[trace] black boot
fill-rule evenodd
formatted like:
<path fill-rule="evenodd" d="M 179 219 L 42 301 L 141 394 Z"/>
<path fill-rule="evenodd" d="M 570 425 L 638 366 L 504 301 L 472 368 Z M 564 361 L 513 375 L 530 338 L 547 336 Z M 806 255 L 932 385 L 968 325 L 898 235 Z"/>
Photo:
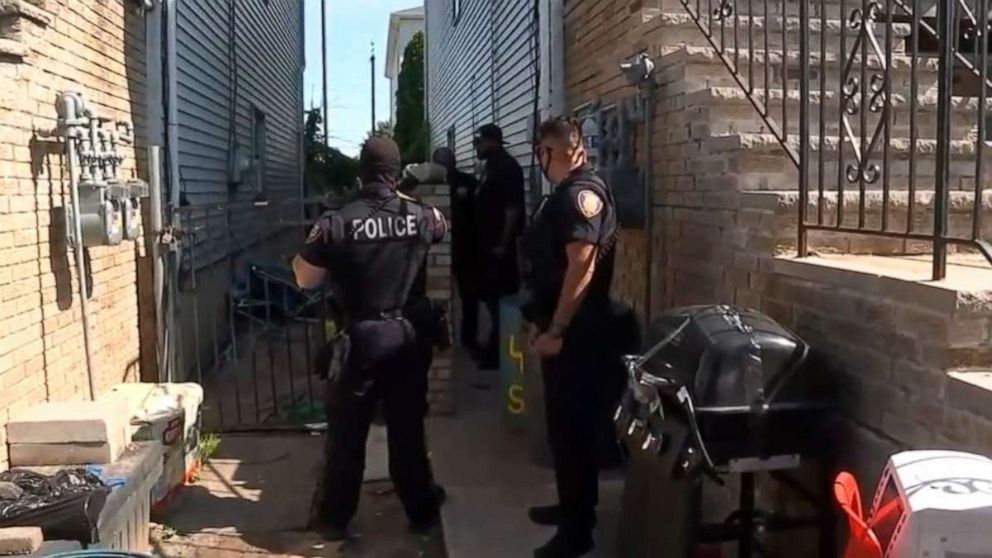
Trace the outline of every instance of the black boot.
<path fill-rule="evenodd" d="M 445 503 L 447 496 L 447 492 L 442 486 L 435 484 L 432 488 L 435 498 L 435 506 L 432 512 L 426 516 L 421 518 L 412 519 L 410 523 L 410 531 L 417 534 L 427 534 L 432 531 L 440 518 L 440 507 Z"/>
<path fill-rule="evenodd" d="M 556 526 L 560 523 L 561 515 L 560 506 L 556 505 L 550 505 L 546 506 L 539 506 L 533 507 L 528 510 L 528 517 L 534 524 L 545 526 Z"/>
<path fill-rule="evenodd" d="M 320 535 L 325 541 L 332 542 L 340 542 L 348 539 L 350 535 L 349 531 L 346 525 L 338 525 L 331 522 L 318 522 L 311 525 L 311 530 Z"/>
<path fill-rule="evenodd" d="M 543 546 L 538 548 L 534 552 L 534 558 L 578 558 L 592 551 L 594 547 L 594 543 L 590 532 L 581 533 L 567 532 L 560 530 Z"/>

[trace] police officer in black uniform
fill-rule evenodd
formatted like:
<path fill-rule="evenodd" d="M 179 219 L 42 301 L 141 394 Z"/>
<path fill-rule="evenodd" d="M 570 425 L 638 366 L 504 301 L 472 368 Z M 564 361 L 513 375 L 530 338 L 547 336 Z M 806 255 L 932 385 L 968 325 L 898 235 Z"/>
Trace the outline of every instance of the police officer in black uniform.
<path fill-rule="evenodd" d="M 593 548 L 592 531 L 596 521 L 595 509 L 598 502 L 597 435 L 599 391 L 603 388 L 603 371 L 609 367 L 607 352 L 602 350 L 603 327 L 610 315 L 609 293 L 614 264 L 614 246 L 617 229 L 616 213 L 610 188 L 587 165 L 579 123 L 572 119 L 554 119 L 541 124 L 538 135 L 537 156 L 544 174 L 555 186 L 553 193 L 544 200 L 521 239 L 522 312 L 531 329 L 531 346 L 541 359 L 545 385 L 546 418 L 555 471 L 559 501 L 557 505 L 530 508 L 532 522 L 559 527 L 554 537 L 534 553 L 540 558 L 581 556 Z"/>
<path fill-rule="evenodd" d="M 433 482 L 425 444 L 424 425 L 427 385 L 426 375 L 411 373 L 410 363 L 423 355 L 413 326 L 403 313 L 412 285 L 431 243 L 440 241 L 447 232 L 447 221 L 437 209 L 420 203 L 396 191 L 400 167 L 400 152 L 393 140 L 383 137 L 372 137 L 362 148 L 358 170 L 363 184 L 358 199 L 333 212 L 325 213 L 314 227 L 293 266 L 297 282 L 302 288 L 313 288 L 330 278 L 347 316 L 346 330 L 350 347 L 341 372 L 331 379 L 328 452 L 318 509 L 320 528 L 327 539 L 338 540 L 347 537 L 347 525 L 357 510 L 364 467 L 366 441 L 377 401 L 381 399 L 387 427 L 390 475 L 414 530 L 427 530 L 436 522 L 442 495 Z"/>

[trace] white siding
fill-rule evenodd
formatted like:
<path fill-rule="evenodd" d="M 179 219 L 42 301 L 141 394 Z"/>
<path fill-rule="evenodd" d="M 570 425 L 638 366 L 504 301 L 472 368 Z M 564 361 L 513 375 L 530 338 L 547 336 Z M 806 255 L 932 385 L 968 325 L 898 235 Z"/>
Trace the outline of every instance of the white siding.
<path fill-rule="evenodd" d="M 536 96 L 535 71 L 539 53 L 535 36 L 534 0 L 462 0 L 462 13 L 457 22 L 453 19 L 452 0 L 426 0 L 428 66 L 428 115 L 431 127 L 432 147 L 446 146 L 448 129 L 454 125 L 456 154 L 462 167 L 471 167 L 476 160 L 471 141 L 474 128 L 491 121 L 502 127 L 510 154 L 515 155 L 525 170 L 532 164 L 531 133 L 530 125 Z"/>
<path fill-rule="evenodd" d="M 242 156 L 251 156 L 253 141 L 253 115 L 256 107 L 266 114 L 266 151 L 262 189 L 271 198 L 297 196 L 300 188 L 300 138 L 302 122 L 303 27 L 299 0 L 234 0 L 235 32 L 233 41 L 237 88 L 232 87 L 231 70 L 229 0 L 179 0 L 177 28 L 178 130 L 181 187 L 191 204 L 229 202 L 229 150 L 231 146 L 231 105 L 235 104 L 233 136 Z M 252 199 L 258 188 L 253 172 L 245 173 L 242 183 L 232 189 L 231 201 Z"/>

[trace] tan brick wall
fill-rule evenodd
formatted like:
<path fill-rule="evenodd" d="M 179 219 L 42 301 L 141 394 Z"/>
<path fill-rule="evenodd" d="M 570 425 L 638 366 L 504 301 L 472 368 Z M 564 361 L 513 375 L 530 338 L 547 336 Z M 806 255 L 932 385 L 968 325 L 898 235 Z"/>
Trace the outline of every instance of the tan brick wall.
<path fill-rule="evenodd" d="M 606 104 L 636 94 L 636 89 L 628 86 L 619 73 L 618 66 L 623 57 L 635 53 L 629 31 L 636 26 L 640 12 L 629 8 L 630 2 L 585 0 L 567 3 L 565 17 L 566 65 L 566 94 L 569 107 L 574 108 L 599 98 Z M 647 242 L 644 230 L 623 230 L 618 241 L 613 297 L 634 307 L 639 313 L 643 313 L 646 275 L 644 265 L 646 256 Z M 638 153 L 639 160 L 644 153 Z"/>
<path fill-rule="evenodd" d="M 449 323 L 454 323 L 454 284 L 451 272 L 451 247 L 449 238 L 443 242 L 432 247 L 428 255 L 427 284 L 428 297 L 444 304 L 448 312 Z M 428 399 L 431 414 L 448 414 L 454 412 L 454 398 L 452 377 L 453 371 L 453 354 L 451 350 L 441 352 L 435 348 L 433 364 L 430 373 Z M 450 216 L 450 187 L 446 185 L 425 185 L 418 187 L 416 194 L 426 203 L 436 207 Z"/>
<path fill-rule="evenodd" d="M 77 399 L 88 396 L 76 270 L 73 255 L 65 246 L 63 217 L 69 194 L 61 147 L 44 136 L 56 126 L 55 97 L 60 90 L 82 90 L 98 113 L 111 118 L 134 121 L 139 134 L 144 121 L 132 115 L 143 110 L 144 50 L 143 22 L 133 3 L 122 0 L 33 0 L 29 3 L 8 2 L 4 5 L 23 4 L 23 11 L 9 10 L 0 16 L 0 35 L 21 49 L 0 49 L 0 426 L 6 422 L 10 410 L 47 400 Z M 92 287 L 90 303 L 96 382 L 100 391 L 120 381 L 137 379 L 139 372 L 137 265 L 144 243 L 127 242 L 118 247 L 96 247 L 88 250 Z M 137 175 L 139 163 L 131 150 L 125 149 L 124 175 Z M 6 445 L 0 442 L 0 471 L 7 466 Z"/>

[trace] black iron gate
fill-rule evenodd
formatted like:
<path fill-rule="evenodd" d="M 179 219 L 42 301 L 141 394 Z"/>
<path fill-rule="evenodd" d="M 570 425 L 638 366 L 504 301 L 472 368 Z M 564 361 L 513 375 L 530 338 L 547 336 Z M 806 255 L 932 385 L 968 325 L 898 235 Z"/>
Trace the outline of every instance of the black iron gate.
<path fill-rule="evenodd" d="M 930 243 L 933 247 L 933 279 L 945 277 L 948 247 L 954 245 L 980 253 L 992 262 L 991 232 L 992 194 L 984 185 L 992 176 L 989 158 L 989 42 L 991 0 L 681 0 L 683 4 L 774 137 L 799 171 L 799 256 L 806 255 L 810 230 L 881 236 Z"/>
<path fill-rule="evenodd" d="M 298 199 L 284 201 L 185 206 L 173 210 L 163 310 L 165 332 L 159 357 L 160 377 L 165 381 L 199 383 L 204 389 L 203 427 L 208 431 L 236 431 L 308 428 L 324 422 L 323 383 L 312 371 L 319 351 L 335 333 L 335 306 L 328 290 L 310 291 L 297 288 L 291 269 L 291 259 L 303 241 L 310 224 L 303 218 L 306 202 Z"/>

